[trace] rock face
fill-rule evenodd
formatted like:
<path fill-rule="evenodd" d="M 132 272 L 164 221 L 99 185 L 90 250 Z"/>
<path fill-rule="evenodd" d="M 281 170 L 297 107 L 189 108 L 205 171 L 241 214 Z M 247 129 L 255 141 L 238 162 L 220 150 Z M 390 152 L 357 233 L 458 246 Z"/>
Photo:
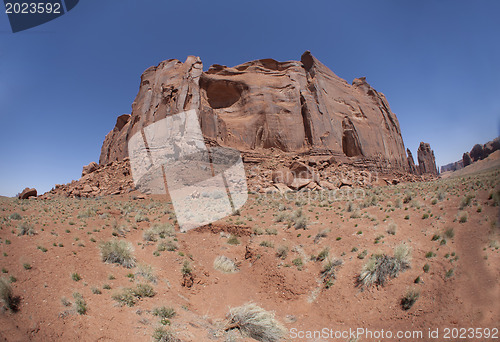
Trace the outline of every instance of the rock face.
<path fill-rule="evenodd" d="M 434 151 L 430 147 L 428 143 L 421 142 L 417 152 L 418 162 L 418 166 L 419 174 L 429 174 L 436 175 L 438 174 L 436 165 L 435 160 Z"/>
<path fill-rule="evenodd" d="M 82 172 L 82 177 L 93 172 L 97 170 L 99 166 L 97 163 L 93 162 L 92 162 L 87 165 L 83 167 Z"/>
<path fill-rule="evenodd" d="M 192 109 L 197 109 L 201 130 L 207 139 L 221 146 L 231 147 L 244 151 L 256 151 L 273 148 L 286 152 L 309 153 L 315 155 L 332 155 L 341 160 L 346 158 L 371 162 L 388 169 L 408 170 L 408 163 L 398 121 L 383 94 L 378 92 L 367 83 L 364 77 L 355 79 L 351 85 L 337 76 L 306 51 L 300 61 L 278 62 L 271 59 L 258 60 L 231 67 L 213 65 L 204 73 L 200 58 L 191 56 L 183 63 L 178 60 L 168 60 L 148 69 L 143 73 L 138 94 L 132 105 L 132 115 L 122 115 L 118 117 L 115 127 L 106 137 L 101 150 L 100 165 L 122 160 L 128 156 L 128 139 L 147 126 L 170 115 Z"/>
<path fill-rule="evenodd" d="M 414 174 L 418 174 L 416 166 L 414 162 L 414 160 L 411 152 L 408 148 L 407 151 L 407 157 L 409 172 L 413 173 Z"/>
<path fill-rule="evenodd" d="M 455 171 L 470 165 L 475 162 L 485 159 L 491 154 L 500 149 L 500 137 L 498 137 L 493 140 L 488 142 L 483 145 L 479 144 L 474 145 L 470 152 L 465 152 L 462 156 L 462 160 L 442 166 L 441 168 L 441 172 L 450 171 Z"/>
<path fill-rule="evenodd" d="M 440 171 L 441 173 L 449 171 L 455 171 L 463 168 L 464 166 L 463 161 L 461 160 L 456 162 L 451 163 L 441 166 L 441 170 Z"/>
<path fill-rule="evenodd" d="M 18 197 L 20 199 L 27 199 L 31 197 L 36 197 L 37 195 L 37 190 L 34 188 L 25 188 Z"/>

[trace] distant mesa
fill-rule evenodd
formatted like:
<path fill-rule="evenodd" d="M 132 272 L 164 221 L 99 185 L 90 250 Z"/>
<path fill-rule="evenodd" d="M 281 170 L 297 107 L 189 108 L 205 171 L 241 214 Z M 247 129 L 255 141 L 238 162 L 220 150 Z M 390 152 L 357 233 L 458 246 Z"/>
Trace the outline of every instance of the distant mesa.
<path fill-rule="evenodd" d="M 441 172 L 453 171 L 457 171 L 478 161 L 483 160 L 487 158 L 496 151 L 500 149 L 500 136 L 482 145 L 478 144 L 474 145 L 472 149 L 468 152 L 463 153 L 462 160 L 441 166 Z"/>

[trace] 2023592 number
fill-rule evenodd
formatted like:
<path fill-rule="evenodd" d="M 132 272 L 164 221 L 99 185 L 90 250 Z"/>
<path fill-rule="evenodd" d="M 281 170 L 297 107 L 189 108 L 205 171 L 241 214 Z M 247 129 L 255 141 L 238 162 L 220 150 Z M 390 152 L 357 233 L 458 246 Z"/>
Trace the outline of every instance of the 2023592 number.
<path fill-rule="evenodd" d="M 50 14 L 61 14 L 61 3 L 52 3 L 48 2 L 46 3 L 5 3 L 6 9 L 6 13 L 9 14 L 41 14 L 45 13 Z"/>
<path fill-rule="evenodd" d="M 446 339 L 491 339 L 497 339 L 499 336 L 499 332 L 498 328 L 491 328 L 493 329 L 485 328 L 444 328 L 444 333 L 443 338 Z"/>

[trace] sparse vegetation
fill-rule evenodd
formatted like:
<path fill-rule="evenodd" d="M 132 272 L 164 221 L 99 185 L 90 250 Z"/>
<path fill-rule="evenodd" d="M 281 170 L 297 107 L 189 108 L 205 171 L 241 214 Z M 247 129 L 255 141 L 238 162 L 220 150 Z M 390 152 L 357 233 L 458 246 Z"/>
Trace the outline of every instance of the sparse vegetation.
<path fill-rule="evenodd" d="M 26 222 L 20 222 L 17 227 L 18 235 L 21 236 L 25 235 L 32 236 L 36 234 L 35 230 L 32 224 L 30 224 Z"/>
<path fill-rule="evenodd" d="M 101 253 L 102 261 L 109 263 L 116 263 L 121 265 L 127 268 L 135 267 L 135 259 L 133 255 L 133 250 L 132 245 L 128 242 L 124 240 L 110 240 L 112 241 L 103 242 L 99 245 Z"/>
<path fill-rule="evenodd" d="M 398 276 L 400 272 L 404 271 L 410 267 L 410 248 L 403 243 L 395 248 L 394 257 L 391 257 L 384 254 L 379 254 L 373 255 L 364 267 L 358 278 L 358 285 L 364 287 L 370 286 L 374 284 L 383 286 L 388 278 L 394 278 Z"/>
<path fill-rule="evenodd" d="M 14 297 L 12 288 L 10 282 L 7 278 L 1 276 L 0 281 L 0 300 L 6 308 L 12 311 L 17 311 L 18 299 Z"/>
<path fill-rule="evenodd" d="M 420 296 L 420 291 L 412 288 L 413 289 L 408 289 L 401 301 L 401 304 L 404 310 L 409 310 L 416 302 Z"/>

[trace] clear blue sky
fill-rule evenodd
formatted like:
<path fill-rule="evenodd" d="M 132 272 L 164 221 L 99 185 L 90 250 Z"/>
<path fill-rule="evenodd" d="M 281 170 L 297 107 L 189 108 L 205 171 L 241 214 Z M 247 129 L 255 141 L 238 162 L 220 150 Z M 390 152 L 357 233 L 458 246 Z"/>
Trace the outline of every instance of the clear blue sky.
<path fill-rule="evenodd" d="M 270 57 L 279 60 L 299 60 L 303 51 L 308 50 L 338 75 L 351 83 L 354 77 L 365 76 L 372 86 L 386 95 L 393 110 L 399 118 L 405 144 L 415 153 L 420 141 L 430 142 L 440 165 L 457 160 L 476 143 L 484 143 L 499 135 L 500 121 L 500 1 L 428 1 L 374 0 L 360 1 L 258 1 L 82 0 L 73 10 L 58 19 L 28 31 L 12 34 L 5 13 L 0 11 L 0 195 L 13 196 L 26 186 L 35 187 L 41 192 L 48 191 L 55 183 L 65 183 L 80 177 L 82 166 L 98 159 L 103 138 L 114 126 L 117 115 L 131 112 L 131 105 L 138 90 L 141 73 L 147 68 L 169 58 L 185 59 L 188 54 L 200 56 L 206 69 L 214 63 L 232 66 L 251 60 Z"/>

